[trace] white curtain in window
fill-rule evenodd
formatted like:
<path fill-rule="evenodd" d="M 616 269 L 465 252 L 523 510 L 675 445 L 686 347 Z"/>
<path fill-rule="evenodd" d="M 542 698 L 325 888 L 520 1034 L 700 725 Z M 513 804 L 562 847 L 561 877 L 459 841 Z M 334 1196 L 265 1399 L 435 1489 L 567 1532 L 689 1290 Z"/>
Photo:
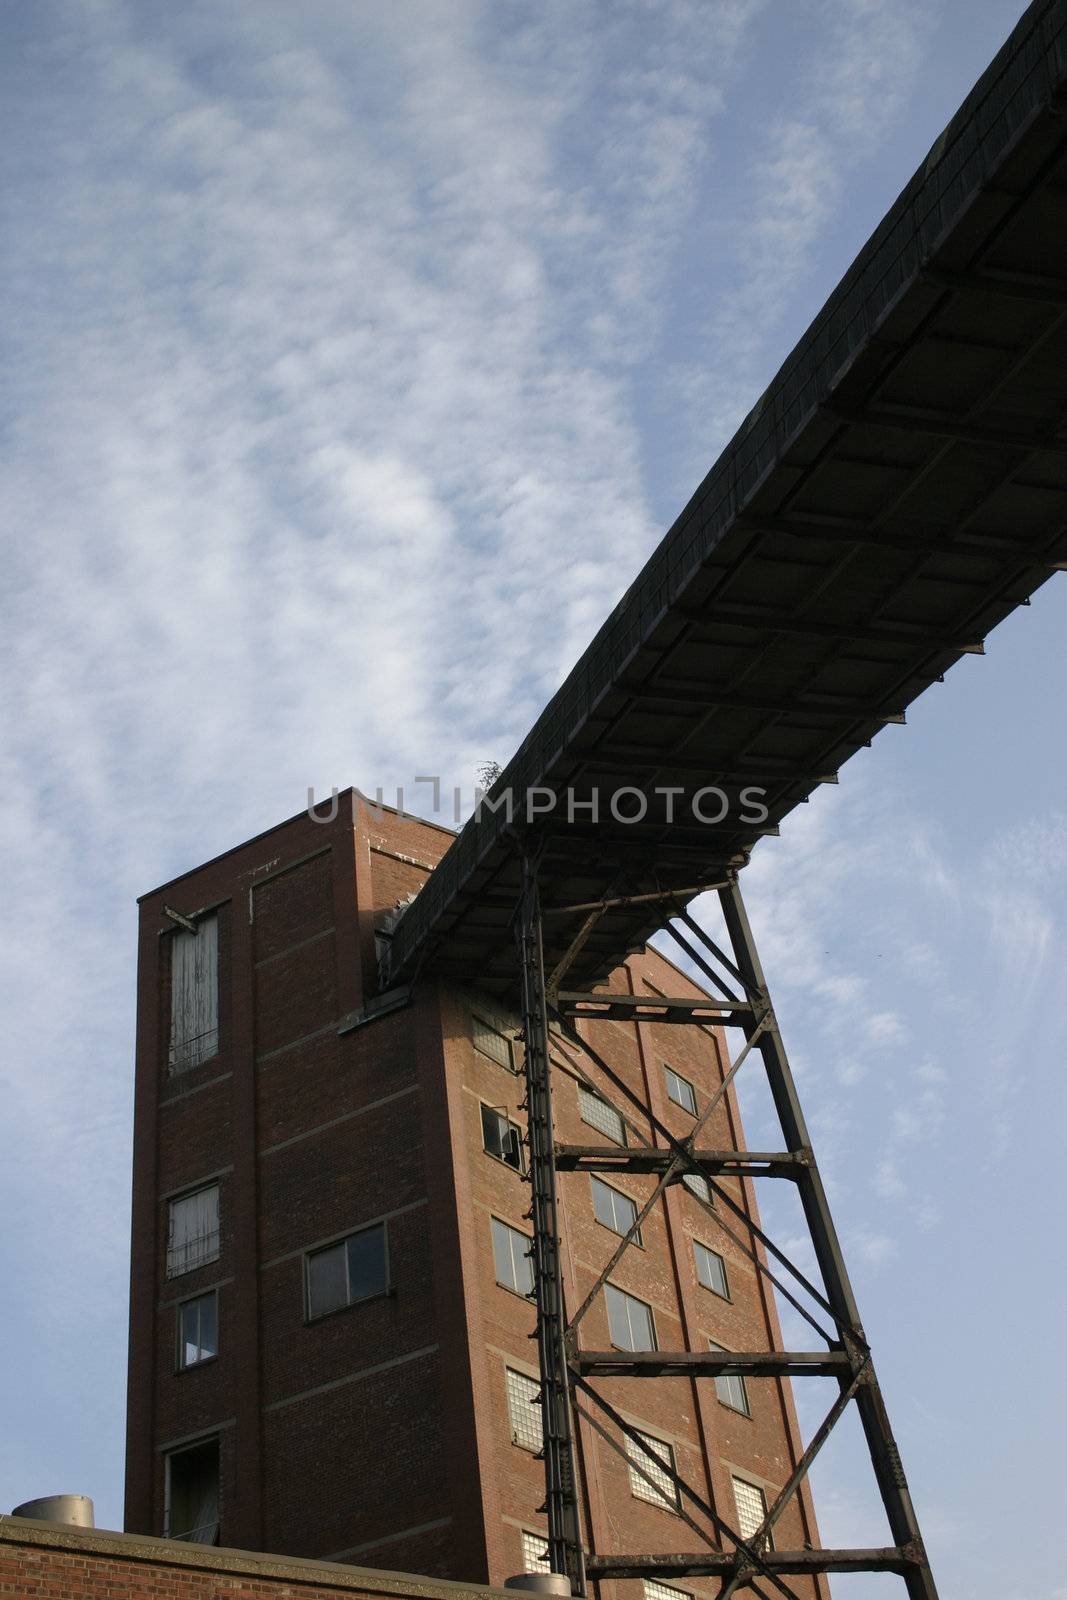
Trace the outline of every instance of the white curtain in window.
<path fill-rule="evenodd" d="M 168 1273 L 172 1276 L 188 1271 L 218 1256 L 219 1250 L 219 1191 L 217 1184 L 171 1202 L 170 1211 L 170 1232 L 168 1254 Z"/>
<path fill-rule="evenodd" d="M 218 1054 L 218 922 L 216 916 L 208 916 L 199 921 L 195 932 L 179 929 L 171 937 L 171 1018 L 170 1063 L 173 1072 L 188 1069 Z"/>

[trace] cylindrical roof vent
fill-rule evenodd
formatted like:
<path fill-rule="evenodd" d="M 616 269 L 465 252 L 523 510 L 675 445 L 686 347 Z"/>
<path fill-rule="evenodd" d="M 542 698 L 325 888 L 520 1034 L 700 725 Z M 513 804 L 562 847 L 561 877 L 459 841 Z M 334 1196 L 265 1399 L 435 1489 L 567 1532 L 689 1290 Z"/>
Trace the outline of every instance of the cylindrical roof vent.
<path fill-rule="evenodd" d="M 90 1497 L 78 1494 L 67 1494 L 42 1497 L 27 1501 L 13 1508 L 12 1515 L 50 1523 L 61 1523 L 90 1528 L 95 1527 L 93 1502 Z"/>
<path fill-rule="evenodd" d="M 505 1580 L 505 1587 L 509 1589 L 522 1590 L 541 1596 L 551 1597 L 555 1600 L 569 1600 L 571 1589 L 568 1578 L 563 1574 L 539 1572 L 523 1572 Z"/>

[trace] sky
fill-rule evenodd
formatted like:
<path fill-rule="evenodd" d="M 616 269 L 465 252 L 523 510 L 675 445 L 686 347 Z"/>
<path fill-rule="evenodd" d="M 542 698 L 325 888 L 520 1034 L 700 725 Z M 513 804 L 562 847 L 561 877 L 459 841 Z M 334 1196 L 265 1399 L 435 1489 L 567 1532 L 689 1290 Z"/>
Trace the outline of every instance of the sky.
<path fill-rule="evenodd" d="M 389 6 L 337 0 L 37 0 L 0 9 L 0 185 L 5 291 L 0 310 L 0 502 L 5 581 L 0 599 L 0 835 L 5 914 L 0 922 L 0 1279 L 4 1287 L 0 1510 L 40 1493 L 91 1493 L 100 1526 L 121 1526 L 136 895 L 302 809 L 309 788 L 395 786 L 428 771 L 471 790 L 479 762 L 505 760 L 709 467 L 1023 10 L 1019 0 L 404 0 Z M 1067 1600 L 1048 1536 L 1062 1514 L 1062 1275 L 1063 1059 L 1067 1038 L 1067 743 L 1062 712 L 1067 584 L 1056 578 L 853 763 L 759 848 L 743 882 L 942 1593 L 963 1600 Z M 871 1530 L 848 1443 L 814 1478 L 824 1540 L 847 1543 Z M 864 1580 L 834 1589 L 844 1599 L 902 1592 Z M 752 1099 L 748 1134 L 757 1147 L 763 1109 Z"/>

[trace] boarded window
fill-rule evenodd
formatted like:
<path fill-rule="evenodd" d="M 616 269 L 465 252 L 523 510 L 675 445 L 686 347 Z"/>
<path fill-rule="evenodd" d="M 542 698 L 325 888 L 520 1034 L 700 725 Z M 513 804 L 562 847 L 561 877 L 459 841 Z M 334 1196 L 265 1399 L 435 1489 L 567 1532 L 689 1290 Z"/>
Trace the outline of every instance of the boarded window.
<path fill-rule="evenodd" d="M 218 918 L 214 915 L 201 918 L 194 932 L 178 928 L 171 937 L 171 1016 L 169 1064 L 172 1073 L 185 1071 L 218 1054 Z"/>
<path fill-rule="evenodd" d="M 219 1542 L 219 1446 L 216 1438 L 168 1455 L 166 1470 L 165 1537 L 199 1544 L 214 1545 Z"/>
<path fill-rule="evenodd" d="M 215 1183 L 170 1202 L 167 1259 L 167 1277 L 175 1277 L 216 1259 L 220 1252 L 219 1211 L 219 1185 Z"/>

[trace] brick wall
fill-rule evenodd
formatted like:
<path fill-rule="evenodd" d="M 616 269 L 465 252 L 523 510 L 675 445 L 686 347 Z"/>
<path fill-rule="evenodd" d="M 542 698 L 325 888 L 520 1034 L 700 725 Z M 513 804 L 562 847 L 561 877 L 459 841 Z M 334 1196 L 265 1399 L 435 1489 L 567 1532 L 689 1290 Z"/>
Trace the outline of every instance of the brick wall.
<path fill-rule="evenodd" d="M 543 1532 L 543 1464 L 512 1440 L 504 1371 L 535 1373 L 532 1305 L 496 1282 L 490 1230 L 494 1215 L 528 1235 L 529 1190 L 520 1174 L 484 1152 L 480 1107 L 491 1104 L 522 1124 L 523 1081 L 473 1045 L 474 997 L 424 982 L 402 1008 L 363 1022 L 361 1007 L 376 992 L 375 932 L 397 903 L 423 884 L 450 835 L 413 820 L 367 810 L 347 795 L 328 825 L 300 816 L 143 899 L 139 999 L 127 1526 L 140 1534 L 163 1532 L 166 1451 L 180 1441 L 218 1435 L 223 1540 L 290 1556 L 361 1560 L 431 1575 L 497 1583 L 523 1568 L 522 1531 Z M 780 1341 L 773 1303 L 752 1264 L 686 1189 L 673 1186 L 611 1278 L 653 1309 L 660 1348 L 769 1348 Z M 730 1523 L 736 1523 L 731 1476 L 738 1471 L 773 1497 L 800 1453 L 788 1383 L 750 1379 L 748 1417 L 720 1404 L 713 1382 L 608 1379 L 600 1389 L 630 1422 L 672 1445 L 678 1469 Z M 581 1025 L 638 1097 L 676 1134 L 688 1133 L 693 1119 L 666 1096 L 665 1062 L 694 1084 L 701 1109 L 721 1081 L 729 1058 L 716 1030 L 600 1021 Z M 163 905 L 191 914 L 217 905 L 220 931 L 219 1055 L 176 1077 L 167 1072 L 168 923 Z M 595 1550 L 674 1551 L 696 1538 L 670 1511 L 634 1494 L 626 1463 L 583 1422 L 578 1435 L 587 1524 Z M 309 1321 L 304 1286 L 307 1251 L 378 1222 L 388 1231 L 389 1293 Z M 220 1183 L 220 1258 L 168 1280 L 165 1259 L 168 1198 L 212 1176 Z M 576 1307 L 619 1241 L 594 1216 L 589 1174 L 560 1177 L 566 1295 Z M 219 1357 L 177 1372 L 175 1350 L 177 1303 L 212 1288 L 219 1293 Z M 580 1145 L 606 1141 L 580 1118 L 575 1066 L 561 1051 L 554 1067 L 557 1138 Z M 652 950 L 618 969 L 610 986 L 694 996 L 700 991 Z M 738 1111 L 731 1089 L 701 1135 L 705 1148 L 744 1148 Z M 728 1300 L 698 1283 L 692 1241 L 701 1240 L 726 1260 Z M 807 1491 L 778 1524 L 781 1545 L 818 1543 Z M 582 1343 L 610 1348 L 603 1299 L 590 1309 Z M 614 1173 L 609 1182 L 640 1205 L 655 1180 Z M 640 1584 L 602 1584 L 603 1600 L 640 1600 Z M 738 1203 L 756 1218 L 752 1184 L 723 1180 Z M 686 1578 L 677 1587 L 705 1600 L 715 1584 Z M 821 1581 L 793 1580 L 799 1595 L 826 1594 Z"/>
<path fill-rule="evenodd" d="M 240 1550 L 189 1546 L 146 1537 L 40 1523 L 21 1518 L 0 1516 L 0 1595 L 16 1600 L 173 1600 L 343 1600 L 469 1600 L 501 1600 L 500 1591 L 370 1569 L 256 1554 Z"/>

